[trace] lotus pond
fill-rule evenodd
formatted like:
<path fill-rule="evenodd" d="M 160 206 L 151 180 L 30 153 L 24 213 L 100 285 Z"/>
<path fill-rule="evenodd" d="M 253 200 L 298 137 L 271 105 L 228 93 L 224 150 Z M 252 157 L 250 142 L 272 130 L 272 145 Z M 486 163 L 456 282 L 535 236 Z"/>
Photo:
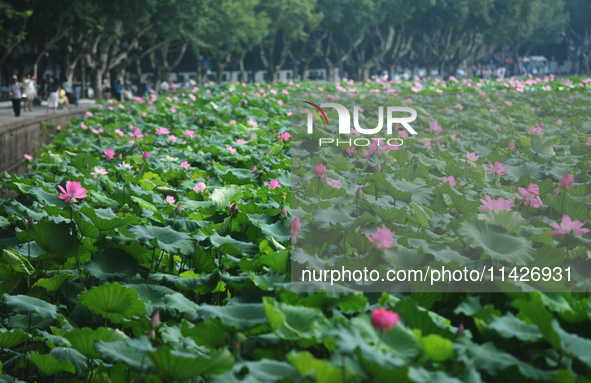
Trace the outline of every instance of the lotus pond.
<path fill-rule="evenodd" d="M 582 265 L 591 257 L 590 214 L 591 146 L 590 79 L 434 80 L 409 82 L 240 84 L 201 87 L 124 103 L 102 102 L 55 137 L 53 143 L 30 155 L 30 174 L 0 176 L 4 199 L 0 199 L 0 363 L 0 381 L 224 382 L 591 382 L 591 303 L 589 273 Z M 341 242 L 326 236 L 348 259 L 374 254 L 396 269 L 399 259 L 420 259 L 457 267 L 477 258 L 518 265 L 526 257 L 547 268 L 566 261 L 576 265 L 577 282 L 551 293 L 529 292 L 296 293 L 291 290 L 291 243 L 303 243 L 311 231 L 336 225 L 340 217 L 331 213 L 332 203 L 347 195 L 354 202 L 339 213 L 360 218 L 366 229 Z M 292 176 L 291 96 L 298 92 L 383 92 L 417 106 L 417 96 L 428 94 L 430 123 L 398 150 L 332 148 L 310 168 L 299 167 Z M 340 157 L 358 158 L 355 172 L 372 168 L 371 175 L 337 180 L 332 171 L 347 165 Z M 390 193 L 399 196 L 390 208 L 379 196 Z M 300 201 L 312 198 L 323 211 L 308 209 Z"/>

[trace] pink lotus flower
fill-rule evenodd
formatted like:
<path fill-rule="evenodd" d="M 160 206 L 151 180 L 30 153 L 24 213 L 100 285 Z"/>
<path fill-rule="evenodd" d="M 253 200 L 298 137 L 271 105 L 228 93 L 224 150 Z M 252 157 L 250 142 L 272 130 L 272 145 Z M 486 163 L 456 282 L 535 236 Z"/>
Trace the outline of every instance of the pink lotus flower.
<path fill-rule="evenodd" d="M 134 167 L 130 164 L 126 164 L 125 162 L 122 162 L 122 163 L 118 165 L 119 167 L 130 170 Z"/>
<path fill-rule="evenodd" d="M 108 149 L 104 151 L 104 155 L 102 157 L 106 158 L 106 159 L 110 160 L 114 159 L 115 153 L 116 152 L 112 149 Z"/>
<path fill-rule="evenodd" d="M 258 127 L 258 123 L 254 120 L 253 119 L 249 119 L 247 122 L 248 125 L 252 127 Z"/>
<path fill-rule="evenodd" d="M 285 132 L 281 134 L 280 137 L 279 141 L 287 141 L 291 138 L 291 134 L 289 132 Z"/>
<path fill-rule="evenodd" d="M 452 187 L 457 185 L 457 183 L 454 178 L 454 176 L 451 176 L 447 177 L 442 177 L 442 182 L 439 184 L 442 185 L 447 182 L 449 182 L 450 186 L 452 186 Z"/>
<path fill-rule="evenodd" d="M 90 174 L 94 176 L 95 179 L 99 177 L 100 175 L 104 175 L 108 174 L 108 170 L 107 172 L 106 169 L 95 166 L 94 168 L 95 172 L 91 172 Z"/>
<path fill-rule="evenodd" d="M 183 135 L 187 136 L 190 139 L 194 139 L 196 135 L 195 131 L 189 130 L 188 129 L 183 132 Z"/>
<path fill-rule="evenodd" d="M 24 157 L 27 161 L 31 161 L 33 160 L 33 156 L 32 156 L 28 154 L 25 154 L 23 155 Z"/>
<path fill-rule="evenodd" d="M 66 187 L 65 191 L 61 185 L 58 185 L 58 188 L 63 192 L 57 197 L 61 199 L 66 203 L 74 203 L 78 202 L 78 200 L 89 196 L 85 193 L 89 190 L 81 187 L 81 183 L 76 181 L 67 181 Z"/>
<path fill-rule="evenodd" d="M 226 149 L 230 151 L 231 154 L 235 154 L 237 150 L 237 149 L 234 148 L 229 145 L 226 145 Z"/>
<path fill-rule="evenodd" d="M 167 203 L 171 204 L 171 205 L 175 203 L 175 198 L 172 196 L 167 196 L 165 200 L 166 200 Z"/>
<path fill-rule="evenodd" d="M 467 152 L 466 155 L 466 159 L 461 159 L 459 160 L 475 168 L 478 166 L 474 163 L 479 159 L 479 156 L 476 155 L 475 152 Z"/>
<path fill-rule="evenodd" d="M 277 104 L 281 106 L 283 105 L 283 101 L 281 100 L 277 100 Z"/>
<path fill-rule="evenodd" d="M 522 196 L 517 195 L 516 198 L 524 201 L 524 206 L 532 206 L 538 208 L 542 206 L 542 202 L 539 196 L 538 197 L 539 192 L 539 188 L 537 184 L 529 184 L 527 190 L 522 187 L 517 187 Z"/>
<path fill-rule="evenodd" d="M 129 135 L 135 139 L 140 139 L 144 137 L 143 133 L 142 135 L 140 129 L 136 127 L 133 133 L 132 132 L 128 132 Z"/>
<path fill-rule="evenodd" d="M 206 184 L 205 183 L 200 181 L 194 186 L 193 190 L 198 193 L 202 193 L 204 192 L 206 188 Z"/>
<path fill-rule="evenodd" d="M 115 133 L 119 136 L 122 137 L 126 136 L 125 135 L 123 131 L 119 129 L 115 129 Z"/>
<path fill-rule="evenodd" d="M 249 141 L 242 139 L 235 139 L 236 143 L 239 144 L 243 144 Z"/>
<path fill-rule="evenodd" d="M 540 136 L 545 134 L 544 130 L 542 126 L 538 126 L 540 127 L 533 128 L 529 128 L 529 130 L 528 134 L 531 135 L 536 135 Z"/>
<path fill-rule="evenodd" d="M 376 233 L 371 233 L 371 236 L 366 235 L 367 239 L 374 244 L 373 247 L 381 249 L 388 249 L 394 246 L 396 242 L 392 240 L 394 233 L 387 228 L 379 228 Z"/>
<path fill-rule="evenodd" d="M 174 135 L 169 135 L 168 137 L 169 141 L 170 141 L 174 143 L 176 143 L 177 139 L 178 138 Z"/>
<path fill-rule="evenodd" d="M 291 235 L 291 244 L 295 244 L 297 240 L 297 234 L 299 234 L 301 230 L 301 222 L 298 218 L 295 218 L 291 221 L 290 225 L 289 232 Z"/>
<path fill-rule="evenodd" d="M 400 318 L 398 314 L 388 310 L 379 308 L 373 311 L 371 315 L 371 321 L 372 325 L 377 331 L 381 331 L 387 333 L 391 331 L 397 324 Z"/>
<path fill-rule="evenodd" d="M 231 125 L 236 125 L 236 120 L 230 120 L 229 123 Z"/>
<path fill-rule="evenodd" d="M 490 166 L 492 171 L 490 172 L 485 172 L 488 174 L 494 174 L 499 177 L 504 175 L 504 173 L 503 172 L 507 170 L 507 168 L 502 166 L 502 163 L 497 161 L 493 167 L 492 163 L 490 163 Z"/>
<path fill-rule="evenodd" d="M 461 111 L 464 108 L 463 105 L 462 105 L 458 103 L 459 104 L 457 104 L 453 107 Z"/>
<path fill-rule="evenodd" d="M 261 170 L 262 169 L 260 169 L 255 166 L 256 167 L 254 167 L 250 170 L 255 173 L 256 173 Z"/>
<path fill-rule="evenodd" d="M 315 173 L 319 176 L 321 177 L 325 174 L 326 170 L 326 168 L 324 165 L 320 164 L 318 164 L 314 169 Z"/>
<path fill-rule="evenodd" d="M 483 205 L 477 209 L 483 212 L 490 210 L 494 210 L 496 211 L 501 210 L 505 210 L 510 211 L 514 204 L 514 200 L 506 200 L 501 197 L 500 199 L 494 200 L 488 195 L 486 195 L 486 200 L 480 199 Z"/>
<path fill-rule="evenodd" d="M 341 182 L 341 178 L 340 178 L 337 180 L 329 181 L 327 184 L 335 189 L 339 189 L 343 186 L 339 186 L 340 182 Z"/>
<path fill-rule="evenodd" d="M 437 135 L 438 135 L 438 133 L 443 131 L 443 130 L 440 125 L 438 125 L 436 121 L 433 121 L 429 123 L 429 127 L 427 130 L 427 132 Z"/>
<path fill-rule="evenodd" d="M 408 137 L 408 132 L 405 130 L 399 130 L 397 136 L 399 137 L 397 138 L 401 138 L 403 139 Z"/>
<path fill-rule="evenodd" d="M 511 140 L 508 145 L 508 148 L 511 150 L 513 150 L 515 146 L 515 144 L 513 140 Z"/>
<path fill-rule="evenodd" d="M 269 186 L 270 189 L 281 188 L 282 188 L 282 185 L 280 185 L 277 179 L 272 179 L 269 184 L 266 182 L 264 182 L 264 186 Z"/>
<path fill-rule="evenodd" d="M 567 189 L 571 189 L 573 185 L 574 178 L 572 175 L 568 174 L 566 174 L 560 182 L 559 180 L 559 184 Z"/>
<path fill-rule="evenodd" d="M 155 132 L 155 135 L 165 135 L 170 134 L 170 130 L 164 127 L 158 127 Z"/>
<path fill-rule="evenodd" d="M 563 236 L 567 234 L 572 230 L 581 236 L 586 233 L 590 232 L 590 230 L 586 228 L 582 228 L 583 223 L 577 220 L 573 222 L 568 215 L 563 215 L 562 223 L 559 225 L 555 222 L 551 222 L 550 225 L 557 230 L 551 231 L 550 235 L 553 237 L 558 237 Z"/>
<path fill-rule="evenodd" d="M 186 161 L 182 161 L 180 164 L 181 167 L 185 169 L 189 169 L 190 168 L 190 164 Z"/>
<path fill-rule="evenodd" d="M 556 124 L 560 126 L 564 125 L 563 124 L 563 121 L 561 119 L 557 119 Z"/>
<path fill-rule="evenodd" d="M 452 136 L 451 137 L 455 140 L 459 142 L 461 141 L 461 139 L 457 137 L 458 136 L 454 133 L 450 135 Z"/>
<path fill-rule="evenodd" d="M 357 151 L 358 150 L 354 147 L 347 147 L 345 150 L 345 155 L 349 157 L 352 157 L 356 155 Z"/>
<path fill-rule="evenodd" d="M 150 153 L 146 151 L 142 156 L 142 159 L 146 161 L 149 160 L 150 156 Z"/>
<path fill-rule="evenodd" d="M 587 143 L 586 141 L 585 145 L 590 146 L 591 146 L 591 137 L 589 137 Z"/>

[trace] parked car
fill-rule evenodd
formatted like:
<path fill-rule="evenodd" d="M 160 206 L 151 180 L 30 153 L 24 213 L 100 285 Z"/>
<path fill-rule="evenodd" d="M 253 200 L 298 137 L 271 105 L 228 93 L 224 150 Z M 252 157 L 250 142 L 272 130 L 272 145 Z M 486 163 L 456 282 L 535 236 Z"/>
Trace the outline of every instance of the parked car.
<path fill-rule="evenodd" d="M 549 67 L 548 60 L 543 56 L 533 56 L 529 57 L 526 57 L 522 60 L 524 72 L 529 73 L 533 75 L 538 75 L 542 76 L 550 72 Z"/>

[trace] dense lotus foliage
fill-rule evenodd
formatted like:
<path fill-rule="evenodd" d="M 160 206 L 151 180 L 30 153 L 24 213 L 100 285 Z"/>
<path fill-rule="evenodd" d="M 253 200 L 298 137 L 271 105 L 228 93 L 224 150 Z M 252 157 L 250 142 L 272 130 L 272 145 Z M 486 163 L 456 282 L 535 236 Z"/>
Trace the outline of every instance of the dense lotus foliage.
<path fill-rule="evenodd" d="M 292 217 L 290 94 L 298 91 L 384 92 L 406 101 L 424 92 L 448 116 L 396 151 L 373 148 L 370 154 L 355 153 L 378 171 L 400 165 L 398 182 L 421 190 L 426 202 L 409 201 L 391 214 L 383 210 L 385 223 L 357 236 L 368 250 L 382 254 L 399 251 L 438 257 L 440 262 L 461 262 L 467 256 L 488 256 L 495 245 L 476 233 L 460 234 L 468 248 L 457 247 L 449 233 L 471 221 L 517 243 L 516 256 L 527 246 L 550 266 L 556 257 L 583 259 L 590 257 L 589 184 L 591 161 L 591 120 L 588 115 L 589 79 L 507 79 L 501 81 L 451 78 L 448 82 L 436 80 L 410 82 L 238 84 L 196 88 L 124 103 L 102 102 L 30 158 L 32 172 L 21 176 L 2 174 L 5 200 L 0 200 L 1 381 L 226 382 L 456 382 L 525 381 L 573 382 L 591 376 L 591 299 L 588 293 L 318 293 L 300 294 L 290 291 L 290 244 L 302 242 L 310 224 Z M 352 187 L 350 180 L 333 179 L 330 161 L 309 169 L 309 180 L 328 175 L 326 187 L 351 194 L 352 200 L 377 192 L 364 184 Z M 560 104 L 560 118 L 547 106 L 541 114 L 532 115 L 528 97 L 535 92 L 563 93 L 567 101 Z M 431 249 L 418 245 L 427 228 L 443 228 L 446 242 Z M 493 102 L 515 109 L 503 113 L 506 125 L 485 124 L 494 112 Z M 460 96 L 452 106 L 437 100 L 439 92 Z"/>

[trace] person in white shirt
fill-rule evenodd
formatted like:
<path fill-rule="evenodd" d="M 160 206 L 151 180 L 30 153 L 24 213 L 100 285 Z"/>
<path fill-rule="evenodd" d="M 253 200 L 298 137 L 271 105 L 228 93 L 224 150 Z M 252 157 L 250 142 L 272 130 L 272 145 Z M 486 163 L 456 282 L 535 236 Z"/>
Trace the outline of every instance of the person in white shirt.
<path fill-rule="evenodd" d="M 18 78 L 15 74 L 12 79 L 12 82 L 9 87 L 9 97 L 11 98 L 14 114 L 15 112 L 15 117 L 20 117 L 21 104 L 22 92 L 21 94 L 22 88 L 22 83 L 18 82 Z"/>
<path fill-rule="evenodd" d="M 28 111 L 32 112 L 33 110 L 32 108 L 34 99 L 35 99 L 37 91 L 36 90 L 36 78 L 30 74 L 29 73 L 24 81 L 24 91 L 26 95 L 25 103 L 24 108 L 25 112 Z"/>
<path fill-rule="evenodd" d="M 168 93 L 169 87 L 169 85 L 167 81 L 165 80 L 164 79 L 160 85 L 160 92 L 163 93 Z"/>

